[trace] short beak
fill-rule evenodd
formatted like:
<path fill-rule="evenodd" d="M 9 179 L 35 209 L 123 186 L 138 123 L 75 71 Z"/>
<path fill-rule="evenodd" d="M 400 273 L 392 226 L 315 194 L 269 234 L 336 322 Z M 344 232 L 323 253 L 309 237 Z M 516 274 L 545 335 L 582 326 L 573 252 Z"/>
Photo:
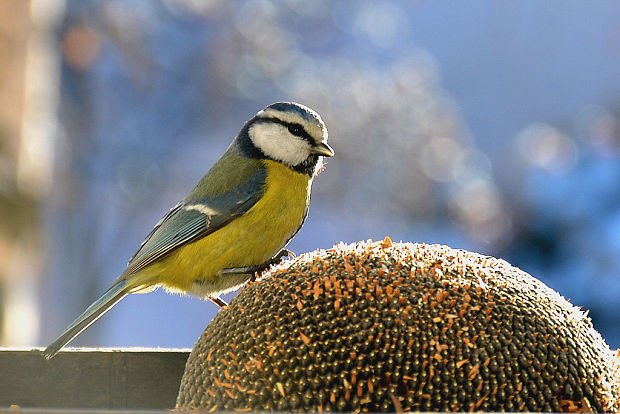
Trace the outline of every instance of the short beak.
<path fill-rule="evenodd" d="M 323 156 L 330 157 L 334 156 L 335 154 L 333 150 L 327 143 L 322 142 L 312 147 L 312 153 Z"/>

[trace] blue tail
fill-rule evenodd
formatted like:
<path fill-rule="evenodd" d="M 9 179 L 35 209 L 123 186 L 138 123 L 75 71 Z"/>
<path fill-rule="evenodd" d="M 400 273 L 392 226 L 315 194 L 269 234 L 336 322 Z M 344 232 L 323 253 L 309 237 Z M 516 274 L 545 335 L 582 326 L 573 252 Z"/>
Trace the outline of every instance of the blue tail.
<path fill-rule="evenodd" d="M 44 357 L 49 360 L 58 353 L 59 350 L 79 334 L 93 323 L 107 311 L 127 295 L 131 292 L 126 279 L 121 279 L 114 284 L 98 299 L 92 304 L 70 325 L 66 329 L 56 340 L 43 351 Z"/>

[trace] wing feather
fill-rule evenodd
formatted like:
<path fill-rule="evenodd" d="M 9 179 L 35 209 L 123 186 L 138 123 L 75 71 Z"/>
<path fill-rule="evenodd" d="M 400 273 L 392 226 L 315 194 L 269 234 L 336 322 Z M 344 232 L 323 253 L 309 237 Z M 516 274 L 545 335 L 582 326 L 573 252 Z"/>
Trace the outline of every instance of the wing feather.
<path fill-rule="evenodd" d="M 144 240 L 140 248 L 129 261 L 125 274 L 135 273 L 168 254 L 172 251 L 181 246 L 206 236 L 219 229 L 246 212 L 261 198 L 266 177 L 266 172 L 265 168 L 260 168 L 245 181 L 222 195 L 182 201 L 166 214 Z"/>

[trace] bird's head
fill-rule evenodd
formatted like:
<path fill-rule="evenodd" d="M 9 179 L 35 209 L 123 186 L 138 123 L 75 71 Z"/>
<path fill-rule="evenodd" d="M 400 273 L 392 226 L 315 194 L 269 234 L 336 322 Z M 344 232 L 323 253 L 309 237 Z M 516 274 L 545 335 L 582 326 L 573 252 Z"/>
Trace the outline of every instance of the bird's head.
<path fill-rule="evenodd" d="M 327 144 L 328 135 L 327 128 L 318 113 L 303 105 L 290 102 L 279 102 L 270 105 L 260 111 L 246 123 L 240 134 L 241 146 L 244 153 L 251 157 L 271 159 L 282 163 L 296 171 L 305 173 L 312 177 L 320 167 L 323 156 L 332 157 L 335 151 Z"/>

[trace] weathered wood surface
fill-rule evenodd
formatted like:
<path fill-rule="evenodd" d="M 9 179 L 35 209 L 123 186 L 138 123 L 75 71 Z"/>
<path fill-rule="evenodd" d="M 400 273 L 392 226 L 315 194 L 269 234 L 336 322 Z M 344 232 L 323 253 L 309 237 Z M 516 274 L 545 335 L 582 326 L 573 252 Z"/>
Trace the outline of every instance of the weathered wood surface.
<path fill-rule="evenodd" d="M 117 349 L 85 348 L 62 351 L 49 361 L 42 358 L 41 349 L 20 349 L 0 348 L 0 409 L 16 405 L 22 408 L 68 408 L 91 409 L 169 409 L 174 407 L 183 371 L 190 350 L 145 349 L 141 348 Z"/>

